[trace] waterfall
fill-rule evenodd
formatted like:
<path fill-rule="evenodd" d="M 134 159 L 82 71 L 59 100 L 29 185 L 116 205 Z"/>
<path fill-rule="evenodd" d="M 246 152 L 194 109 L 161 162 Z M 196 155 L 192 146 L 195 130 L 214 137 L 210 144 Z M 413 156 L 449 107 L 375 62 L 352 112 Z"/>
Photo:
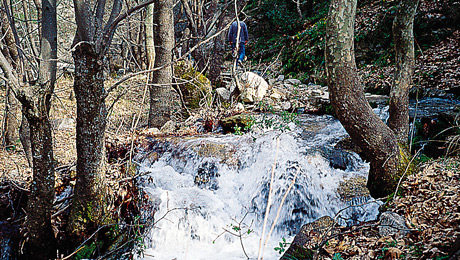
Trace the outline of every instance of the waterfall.
<path fill-rule="evenodd" d="M 144 240 L 145 248 L 139 248 L 144 252 L 137 257 L 141 259 L 188 259 L 197 260 L 204 259 L 256 259 L 265 215 L 272 167 L 276 160 L 272 190 L 273 201 L 268 218 L 267 234 L 275 218 L 282 199 L 298 170 L 297 179 L 280 210 L 279 219 L 264 251 L 264 259 L 278 259 L 281 255 L 274 249 L 284 237 L 289 243 L 303 224 L 313 221 L 322 216 L 334 216 L 341 210 L 352 204 L 358 204 L 368 201 L 370 197 L 359 197 L 347 201 L 340 197 L 338 190 L 340 183 L 349 178 L 367 178 L 369 166 L 355 154 L 349 152 L 343 153 L 347 165 L 341 169 L 332 167 L 330 159 L 325 156 L 324 150 L 335 151 L 334 145 L 348 135 L 337 120 L 330 116 L 300 115 L 301 126 L 290 125 L 291 131 L 282 133 L 274 130 L 256 134 L 192 137 L 185 139 L 171 138 L 159 141 L 155 140 L 134 158 L 140 163 L 139 171 L 142 175 L 139 180 L 144 191 L 147 195 L 149 207 L 142 214 L 153 226 L 148 231 Z M 340 213 L 344 218 L 337 219 L 341 225 L 375 219 L 378 211 L 378 203 L 371 203 L 361 207 L 352 208 Z M 279 149 L 276 144 L 279 137 Z"/>

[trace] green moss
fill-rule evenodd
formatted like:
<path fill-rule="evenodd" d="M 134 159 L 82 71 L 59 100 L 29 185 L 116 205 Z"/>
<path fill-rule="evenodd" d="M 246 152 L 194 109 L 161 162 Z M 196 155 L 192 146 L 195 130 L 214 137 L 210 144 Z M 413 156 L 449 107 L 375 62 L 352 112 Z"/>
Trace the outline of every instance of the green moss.
<path fill-rule="evenodd" d="M 399 178 L 404 175 L 407 176 L 412 174 L 416 172 L 417 168 L 417 160 L 413 159 L 413 157 L 410 153 L 409 150 L 406 145 L 397 144 L 399 145 L 400 159 L 397 180 L 395 181 L 399 182 Z"/>
<path fill-rule="evenodd" d="M 234 132 L 236 127 L 240 129 L 247 129 L 247 127 L 251 125 L 254 121 L 253 120 L 250 116 L 242 114 L 238 114 L 230 117 L 228 117 L 222 120 L 222 125 L 225 132 Z"/>
<path fill-rule="evenodd" d="M 88 245 L 84 245 L 75 255 L 73 259 L 77 260 L 82 259 L 87 259 L 92 257 L 97 247 L 95 242 L 92 243 Z"/>
<path fill-rule="evenodd" d="M 296 244 L 291 244 L 290 248 L 286 251 L 286 253 L 279 259 L 286 260 L 300 260 L 300 259 L 304 260 L 308 260 L 313 259 L 313 257 L 314 251 L 310 249 L 306 249 Z"/>
<path fill-rule="evenodd" d="M 183 80 L 183 82 L 179 82 L 179 88 L 183 96 L 184 100 L 186 106 L 192 109 L 199 108 L 201 100 L 205 99 L 205 101 L 209 106 L 212 101 L 212 94 L 211 96 L 212 89 L 210 81 L 201 73 L 195 70 L 191 64 L 185 61 L 179 61 L 175 66 L 175 76 Z"/>

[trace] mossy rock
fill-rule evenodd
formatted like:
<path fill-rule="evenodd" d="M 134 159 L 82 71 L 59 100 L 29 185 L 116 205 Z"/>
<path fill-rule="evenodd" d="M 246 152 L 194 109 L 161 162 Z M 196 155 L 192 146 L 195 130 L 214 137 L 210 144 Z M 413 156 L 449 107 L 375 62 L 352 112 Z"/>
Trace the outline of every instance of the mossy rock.
<path fill-rule="evenodd" d="M 222 120 L 222 126 L 225 132 L 234 132 L 236 126 L 240 128 L 240 129 L 244 129 L 245 127 L 250 125 L 252 122 L 252 120 L 249 115 L 239 114 L 229 117 L 228 117 Z"/>
<path fill-rule="evenodd" d="M 193 109 L 199 108 L 202 100 L 208 105 L 210 105 L 212 101 L 212 89 L 211 82 L 201 73 L 195 70 L 190 62 L 186 61 L 180 61 L 175 65 L 174 72 L 174 76 L 182 80 L 178 80 L 179 86 L 180 91 L 183 96 L 185 104 L 188 108 Z"/>

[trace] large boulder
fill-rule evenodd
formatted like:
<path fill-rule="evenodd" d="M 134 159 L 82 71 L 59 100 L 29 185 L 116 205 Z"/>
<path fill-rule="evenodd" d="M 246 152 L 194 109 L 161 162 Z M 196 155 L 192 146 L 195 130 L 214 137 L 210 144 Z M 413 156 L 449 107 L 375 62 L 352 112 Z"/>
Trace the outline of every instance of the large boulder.
<path fill-rule="evenodd" d="M 240 97 L 243 102 L 250 103 L 257 102 L 262 100 L 266 94 L 269 88 L 269 86 L 265 79 L 258 75 L 252 72 L 244 72 L 239 78 L 239 86 Z M 233 81 L 232 84 L 236 84 Z"/>
<path fill-rule="evenodd" d="M 202 100 L 208 104 L 212 103 L 212 89 L 211 82 L 202 74 L 194 69 L 191 63 L 187 61 L 183 60 L 175 64 L 174 73 L 175 77 L 179 78 L 178 82 L 178 86 L 182 95 L 186 106 L 192 109 L 199 108 Z"/>

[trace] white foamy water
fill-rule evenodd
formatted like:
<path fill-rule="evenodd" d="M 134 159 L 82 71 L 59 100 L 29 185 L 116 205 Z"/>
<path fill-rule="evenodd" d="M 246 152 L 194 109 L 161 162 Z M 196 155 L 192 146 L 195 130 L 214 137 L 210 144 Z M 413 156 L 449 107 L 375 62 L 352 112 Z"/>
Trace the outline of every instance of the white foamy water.
<path fill-rule="evenodd" d="M 302 126 L 289 133 L 268 132 L 263 135 L 225 136 L 218 136 L 179 141 L 169 146 L 156 162 L 149 163 L 146 156 L 138 156 L 137 160 L 141 161 L 140 172 L 146 173 L 141 180 L 143 188 L 157 212 L 145 211 L 144 216 L 153 216 L 155 224 L 147 234 L 144 255 L 137 256 L 142 259 L 212 260 L 217 259 L 257 259 L 265 212 L 272 166 L 278 152 L 274 181 L 272 189 L 273 203 L 269 215 L 266 236 L 274 220 L 282 199 L 298 168 L 300 169 L 296 182 L 281 209 L 279 219 L 264 251 L 264 259 L 278 259 L 281 255 L 274 249 L 284 237 L 290 243 L 295 233 L 304 224 L 326 215 L 333 217 L 341 209 L 347 207 L 347 203 L 341 201 L 336 191 L 340 182 L 349 177 L 367 175 L 368 165 L 362 162 L 357 155 L 351 155 L 348 161 L 352 164 L 345 170 L 334 169 L 319 150 L 325 147 L 330 148 L 346 134 L 340 124 L 329 116 L 303 116 Z M 347 213 L 358 221 L 376 218 L 378 204 L 370 204 Z M 199 186 L 195 183 L 196 175 L 204 172 L 217 175 Z M 200 152 L 200 148 L 211 145 L 221 147 L 220 151 L 212 153 Z M 276 142 L 279 135 L 280 143 L 277 153 Z"/>

